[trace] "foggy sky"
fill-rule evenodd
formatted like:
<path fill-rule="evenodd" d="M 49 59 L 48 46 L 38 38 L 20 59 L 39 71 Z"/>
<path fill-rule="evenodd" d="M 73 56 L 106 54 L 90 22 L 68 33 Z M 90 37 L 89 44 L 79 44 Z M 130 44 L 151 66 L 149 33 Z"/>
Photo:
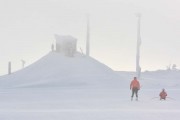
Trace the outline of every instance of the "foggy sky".
<path fill-rule="evenodd" d="M 86 29 L 86 14 L 90 13 L 90 25 L 91 31 L 90 35 L 91 43 L 91 50 L 90 55 L 115 70 L 126 71 L 135 71 L 136 44 L 137 36 L 137 19 L 135 14 L 140 12 L 142 14 L 141 27 L 141 36 L 142 40 L 140 64 L 143 70 L 150 70 L 165 69 L 170 64 L 176 64 L 180 69 L 180 57 L 178 52 L 180 51 L 180 17 L 179 10 L 180 2 L 177 0 L 0 0 L 0 54 L 1 58 L 0 67 L 0 74 L 4 74 L 7 73 L 7 67 L 8 61 L 12 61 L 12 66 L 13 70 L 21 69 L 21 59 L 24 59 L 28 65 L 39 59 L 50 51 L 51 44 L 55 42 L 54 34 L 65 35 L 72 35 L 78 39 L 78 51 L 80 47 L 85 51 Z"/>

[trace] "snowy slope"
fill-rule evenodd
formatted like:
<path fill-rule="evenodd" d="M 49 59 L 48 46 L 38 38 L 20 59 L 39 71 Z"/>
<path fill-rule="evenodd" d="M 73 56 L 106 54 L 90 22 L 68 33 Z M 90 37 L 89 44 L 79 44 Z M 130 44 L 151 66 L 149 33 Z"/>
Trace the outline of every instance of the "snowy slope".
<path fill-rule="evenodd" d="M 156 88 L 160 87 L 163 88 L 167 88 L 171 89 L 176 88 L 180 88 L 180 71 L 178 70 L 157 70 L 159 71 L 144 72 L 142 75 L 142 81 L 143 79 L 146 83 L 151 84 L 151 87 L 153 88 L 157 87 Z"/>
<path fill-rule="evenodd" d="M 173 78 L 173 84 L 179 84 L 179 71 L 168 73 L 164 76 L 164 71 L 148 72 L 142 74 L 142 78 L 140 81 L 143 86 L 139 92 L 139 101 L 130 101 L 131 91 L 129 88 L 130 81 L 134 76 L 134 72 L 115 72 L 106 66 L 89 57 L 84 57 L 78 53 L 75 57 L 71 58 L 55 53 L 50 53 L 30 66 L 11 75 L 4 76 L 0 78 L 0 120 L 180 120 L 180 94 L 179 96 L 180 89 L 178 86 L 174 86 L 168 87 L 171 78 Z M 166 101 L 160 101 L 158 96 L 163 86 L 167 86 L 168 97 Z"/>
<path fill-rule="evenodd" d="M 24 69 L 14 73 L 13 74 L 4 76 L 0 78 L 0 86 L 3 87 L 56 87 L 71 87 L 75 86 L 76 87 L 81 86 L 81 87 L 85 86 L 89 86 L 93 87 L 98 86 L 106 86 L 112 84 L 117 85 L 118 80 L 115 72 L 103 64 L 90 57 L 84 57 L 82 54 L 78 53 L 73 57 L 67 57 L 59 53 L 53 52 L 51 52 L 45 56 L 41 59 L 35 63 Z"/>
<path fill-rule="evenodd" d="M 139 101 L 130 101 L 131 90 L 127 89 L 122 89 L 124 88 L 116 89 L 102 88 L 98 89 L 86 88 L 51 88 L 46 87 L 42 88 L 26 88 L 4 89 L 0 89 L 0 119 L 3 120 L 180 120 L 180 98 L 179 94 L 180 90 L 176 89 L 172 90 L 168 89 L 168 96 L 174 99 L 168 99 L 165 101 L 159 101 L 158 95 L 161 89 L 144 89 L 144 88 L 139 91 Z M 123 85 L 126 86 L 126 84 Z"/>
<path fill-rule="evenodd" d="M 161 88 L 173 89 L 180 88 L 180 71 L 178 70 L 159 70 L 157 71 L 150 71 L 141 73 L 141 78 L 140 80 L 143 88 L 148 89 L 146 88 L 153 89 L 163 89 Z M 121 78 L 125 79 L 125 80 L 130 82 L 135 74 L 134 72 L 119 72 L 121 71 L 117 72 Z"/>

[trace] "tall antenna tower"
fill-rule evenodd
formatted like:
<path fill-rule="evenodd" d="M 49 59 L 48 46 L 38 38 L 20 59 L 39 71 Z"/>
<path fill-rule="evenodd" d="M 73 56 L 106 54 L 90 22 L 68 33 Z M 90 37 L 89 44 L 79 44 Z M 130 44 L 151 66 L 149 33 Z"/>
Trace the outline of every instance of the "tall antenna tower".
<path fill-rule="evenodd" d="M 137 78 L 140 78 L 141 73 L 140 60 L 140 52 L 141 40 L 140 29 L 141 25 L 140 27 L 141 19 L 141 14 L 139 13 L 136 15 L 138 19 L 137 24 L 137 46 L 136 59 L 136 74 Z"/>

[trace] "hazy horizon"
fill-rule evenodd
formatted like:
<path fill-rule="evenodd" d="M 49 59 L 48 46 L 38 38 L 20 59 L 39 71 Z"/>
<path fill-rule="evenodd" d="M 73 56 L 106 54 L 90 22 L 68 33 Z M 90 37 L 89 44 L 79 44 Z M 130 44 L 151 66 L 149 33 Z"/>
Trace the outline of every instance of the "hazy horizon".
<path fill-rule="evenodd" d="M 21 68 L 21 59 L 25 60 L 27 65 L 31 64 L 46 54 L 51 50 L 51 44 L 55 42 L 54 34 L 65 35 L 71 35 L 78 39 L 78 52 L 80 47 L 81 47 L 85 53 L 86 27 L 86 14 L 90 13 L 90 38 L 91 42 L 90 51 L 90 56 L 105 64 L 114 70 L 119 71 L 135 71 L 136 44 L 137 38 L 137 20 L 136 13 L 142 13 L 141 28 L 141 40 L 142 38 L 140 64 L 143 71 L 148 70 L 166 69 L 169 64 L 176 64 L 178 69 L 180 66 L 180 56 L 178 56 L 178 51 L 180 51 L 180 21 L 180 14 L 178 14 L 180 2 L 176 0 L 153 0 L 149 1 L 139 0 L 105 0 L 101 1 L 95 0 L 75 0 L 77 1 L 69 0 L 33 0 L 29 1 L 23 0 L 7 0 L 5 1 L 0 1 L 0 16 L 1 20 L 0 25 L 0 53 L 1 57 L 0 70 L 0 75 L 7 74 L 7 69 L 8 61 L 12 61 L 12 69 L 13 71 Z"/>

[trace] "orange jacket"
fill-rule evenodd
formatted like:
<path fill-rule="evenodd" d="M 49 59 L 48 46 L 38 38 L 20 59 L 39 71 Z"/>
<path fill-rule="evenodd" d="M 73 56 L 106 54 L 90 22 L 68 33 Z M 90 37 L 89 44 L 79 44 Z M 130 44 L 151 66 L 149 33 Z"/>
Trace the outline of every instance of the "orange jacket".
<path fill-rule="evenodd" d="M 165 91 L 162 91 L 159 95 L 162 99 L 166 98 L 167 94 Z"/>
<path fill-rule="evenodd" d="M 136 88 L 140 89 L 140 85 L 139 81 L 134 79 L 135 80 L 132 80 L 130 85 L 130 89 Z"/>

